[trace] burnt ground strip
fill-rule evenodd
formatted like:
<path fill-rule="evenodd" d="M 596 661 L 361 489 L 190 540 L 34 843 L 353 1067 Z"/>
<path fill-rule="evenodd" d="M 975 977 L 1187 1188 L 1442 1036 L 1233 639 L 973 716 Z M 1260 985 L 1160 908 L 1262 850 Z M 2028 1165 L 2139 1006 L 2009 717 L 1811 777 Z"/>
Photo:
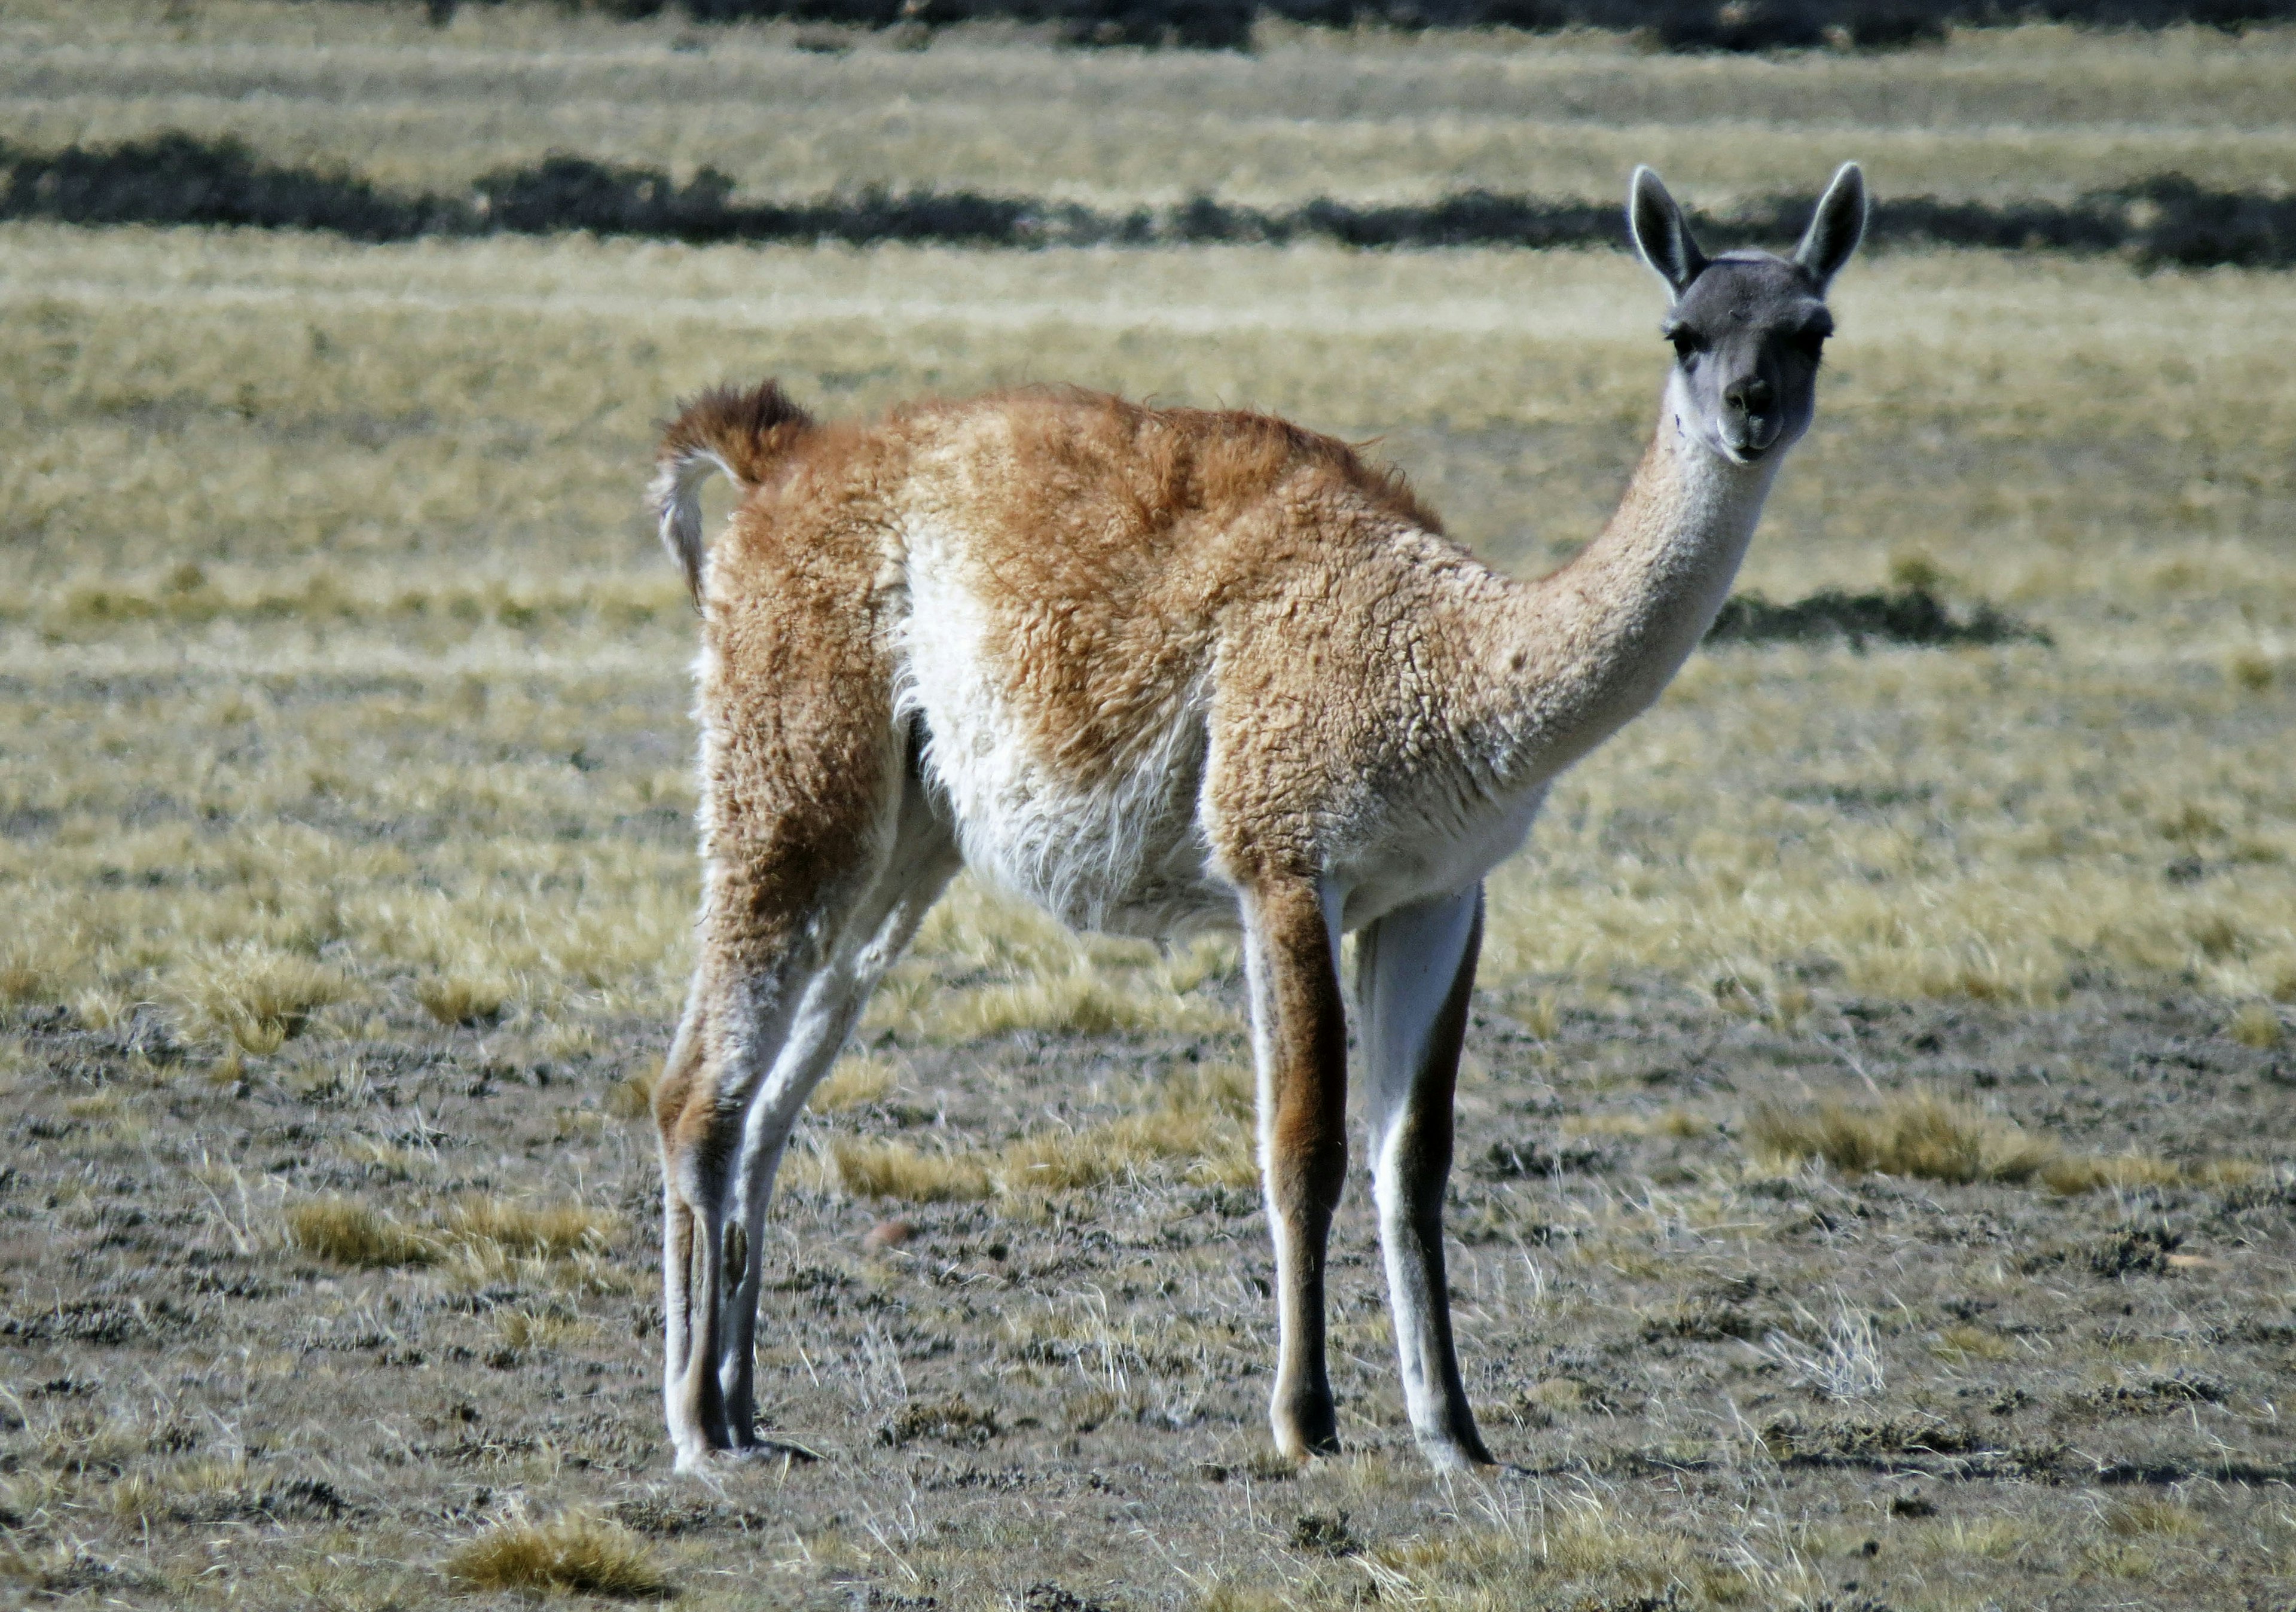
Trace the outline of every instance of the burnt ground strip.
<path fill-rule="evenodd" d="M 0 1189 L 0 1472 L 9 1482 L 5 1542 L 41 1589 L 159 1604 L 241 1577 L 261 1596 L 296 1552 L 337 1549 L 346 1526 L 417 1574 L 482 1525 L 532 1506 L 588 1506 L 676 1554 L 741 1564 L 802 1537 L 819 1559 L 777 1583 L 806 1605 L 980 1592 L 1164 1605 L 1172 1579 L 1133 1521 L 1211 1557 L 1249 1485 L 1264 1555 L 1300 1564 L 1349 1558 L 1447 1526 L 1398 1421 L 1359 1162 L 1334 1247 L 1335 1365 L 1350 1444 L 1398 1475 L 1383 1485 L 1283 1469 L 1264 1448 L 1270 1264 L 1255 1193 L 1151 1174 L 1056 1197 L 1028 1212 L 998 1202 L 876 1206 L 797 1181 L 777 1207 L 765 1308 L 764 1418 L 802 1457 L 716 1488 L 669 1479 L 660 1425 L 652 1141 L 609 1111 L 614 1077 L 658 1058 L 663 1026 L 613 1024 L 593 1051 L 554 1058 L 510 1032 L 449 1031 L 399 1016 L 380 1039 L 220 1068 L 146 1016 L 97 1032 L 50 1008 L 16 1014 Z M 1734 1016 L 1654 984 L 1609 1012 L 1566 1008 L 1542 1039 L 1480 1002 L 1451 1207 L 1471 1390 L 1517 1482 L 1595 1485 L 1618 1506 L 1696 1523 L 1763 1494 L 1866 1553 L 1849 1571 L 1882 1606 L 1932 1532 L 1956 1518 L 2035 1530 L 2142 1491 L 2230 1526 L 2296 1479 L 2296 1443 L 2273 1410 L 2296 1362 L 2289 1053 L 2239 1044 L 2203 1000 L 2093 992 L 2048 1010 L 1822 999 L 1797 1028 Z M 1984 1102 L 2071 1148 L 2256 1165 L 2238 1179 L 2059 1199 L 2036 1188 L 1746 1169 L 1738 1119 L 1760 1097 L 1872 1098 L 1865 1081 Z M 1242 1050 L 1223 1041 L 1021 1034 L 960 1047 L 878 1045 L 905 1067 L 903 1095 L 810 1121 L 816 1135 L 995 1141 L 1000 1113 L 1091 1117 L 1082 1092 Z M 348 1265 L 299 1250 L 278 1233 L 283 1206 L 341 1194 L 400 1215 L 469 1195 L 562 1199 L 577 1180 L 619 1228 L 589 1264 L 512 1264 L 483 1272 Z M 1833 1398 L 1798 1373 L 1837 1305 L 1872 1317 L 1885 1386 Z M 832 1547 L 906 1506 L 917 1578 Z M 898 1253 L 866 1253 L 861 1233 L 893 1211 L 914 1229 Z M 206 1539 L 224 1522 L 261 1551 L 211 1561 Z M 2270 1574 L 2245 1556 L 2209 1568 L 2259 1594 Z M 1507 1283 L 1529 1261 L 1545 1273 L 1537 1300 Z M 1029 1526 L 1015 1539 L 997 1508 L 1023 1505 Z"/>
<path fill-rule="evenodd" d="M 90 225 L 203 225 L 320 230 L 373 243 L 435 236 L 584 232 L 696 242 L 890 241 L 1017 249 L 1069 245 L 1331 242 L 1365 248 L 1624 246 L 1618 206 L 1471 190 L 1416 205 L 1364 206 L 1321 198 L 1288 209 L 1263 209 L 1199 197 L 1175 207 L 1120 211 L 965 191 L 873 190 L 789 204 L 735 201 L 734 178 L 707 168 L 682 184 L 665 171 L 555 153 L 533 167 L 492 170 L 461 194 L 403 194 L 351 175 L 273 163 L 238 142 L 171 133 L 118 146 L 37 151 L 0 145 L 0 217 Z M 2141 266 L 2296 266 L 2296 198 L 2214 191 L 2183 175 L 2165 174 L 2065 204 L 1957 202 L 1923 197 L 1877 200 L 1867 227 L 1869 243 L 2123 254 Z M 1761 199 L 1724 214 L 1692 212 L 1694 227 L 1714 245 L 1793 238 L 1809 219 L 1814 195 Z"/>
<path fill-rule="evenodd" d="M 1753 52 L 1818 48 L 1890 48 L 1942 39 L 1951 26 L 1980 26 L 2032 19 L 2112 27 L 2158 28 L 2194 23 L 2229 29 L 2291 16 L 2290 0 L 676 0 L 675 8 L 696 22 L 780 20 L 873 28 L 931 29 L 990 18 L 1052 26 L 1062 39 L 1080 45 L 1135 45 L 1248 50 L 1254 22 L 1263 17 L 1326 28 L 1559 29 L 1588 27 L 1642 33 L 1669 50 Z M 608 8 L 623 16 L 652 16 L 672 9 L 672 0 L 608 0 Z M 430 18 L 443 26 L 467 0 L 425 0 Z"/>
<path fill-rule="evenodd" d="M 2021 642 L 2049 643 L 2047 633 L 1983 602 L 1958 613 L 1925 587 L 1910 586 L 1861 593 L 1830 588 L 1790 603 L 1773 603 L 1757 593 L 1736 594 L 1726 601 L 1707 636 L 1709 644 L 1844 642 L 1861 651 L 1869 642 L 1912 647 L 1943 648 Z"/>

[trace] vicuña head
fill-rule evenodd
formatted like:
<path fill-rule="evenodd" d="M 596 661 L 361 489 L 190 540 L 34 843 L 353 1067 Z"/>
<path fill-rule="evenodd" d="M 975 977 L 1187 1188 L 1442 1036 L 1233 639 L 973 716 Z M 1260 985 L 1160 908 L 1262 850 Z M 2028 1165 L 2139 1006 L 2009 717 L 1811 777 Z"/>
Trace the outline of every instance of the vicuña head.
<path fill-rule="evenodd" d="M 1342 933 L 1358 936 L 1353 992 L 1372 1175 L 1408 1417 L 1439 1465 L 1488 1463 L 1452 1347 L 1440 1215 L 1453 1149 L 1453 1088 L 1482 930 L 1482 877 L 1521 843 L 1553 779 L 1654 698 L 1706 632 L 1731 583 L 1784 450 L 1808 427 L 1827 284 L 1857 244 L 1866 205 L 1857 169 L 1842 168 L 1794 255 L 1703 254 L 1654 175 L 1636 171 L 1630 215 L 1636 247 L 1674 292 L 1667 331 L 1677 352 L 1649 447 L 1606 528 L 1562 572 L 1529 583 L 1495 572 L 1451 543 L 1397 475 L 1365 464 L 1343 443 L 1259 414 L 1148 408 L 1085 392 L 1028 390 L 902 408 L 878 421 L 826 430 L 770 383 L 699 397 L 664 434 L 654 495 L 662 534 L 701 606 L 702 914 L 693 986 L 654 1100 L 665 1169 L 666 1412 L 682 1469 L 759 1446 L 752 1379 L 766 1205 L 790 1129 L 881 978 L 956 869 L 965 865 L 1078 927 L 1152 937 L 1222 927 L 1242 931 L 1257 1070 L 1260 1163 L 1276 1256 L 1279 1358 L 1269 1413 L 1277 1445 L 1300 1457 L 1338 1448 L 1323 1341 L 1325 1239 L 1347 1171 L 1347 1011 L 1339 972 Z M 701 530 L 698 483 L 714 467 L 740 484 L 742 501 L 714 544 Z"/>
<path fill-rule="evenodd" d="M 1824 301 L 1827 286 L 1859 243 L 1867 209 L 1861 170 L 1853 162 L 1840 168 L 1791 258 L 1748 249 L 1710 258 L 1700 249 L 1677 204 L 1651 168 L 1637 168 L 1631 184 L 1629 214 L 1636 249 L 1672 292 L 1673 306 L 1661 329 L 1677 356 L 1669 396 L 1679 419 L 1726 460 L 1748 466 L 1798 440 L 1812 421 L 1818 359 L 1834 325 Z"/>

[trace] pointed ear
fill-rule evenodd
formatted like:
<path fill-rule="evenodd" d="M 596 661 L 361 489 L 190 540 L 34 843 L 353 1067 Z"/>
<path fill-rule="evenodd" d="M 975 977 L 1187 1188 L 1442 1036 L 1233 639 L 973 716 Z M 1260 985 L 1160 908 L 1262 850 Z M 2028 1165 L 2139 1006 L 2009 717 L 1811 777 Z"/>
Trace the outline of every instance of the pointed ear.
<path fill-rule="evenodd" d="M 1673 296 L 1677 299 L 1709 262 L 1692 235 L 1681 211 L 1653 170 L 1646 166 L 1637 166 L 1632 177 L 1628 211 L 1630 231 L 1636 250 L 1646 265 L 1667 282 Z"/>
<path fill-rule="evenodd" d="M 1865 230 L 1868 203 L 1861 168 L 1855 161 L 1842 164 L 1818 204 L 1816 210 L 1793 256 L 1793 261 L 1816 279 L 1821 293 L 1854 252 Z"/>

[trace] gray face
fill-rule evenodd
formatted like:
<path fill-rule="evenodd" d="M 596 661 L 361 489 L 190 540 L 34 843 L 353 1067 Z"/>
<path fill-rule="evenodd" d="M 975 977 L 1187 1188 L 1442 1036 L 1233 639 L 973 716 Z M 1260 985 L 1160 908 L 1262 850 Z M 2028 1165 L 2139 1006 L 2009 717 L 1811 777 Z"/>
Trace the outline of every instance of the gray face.
<path fill-rule="evenodd" d="M 1814 417 L 1816 380 L 1823 347 L 1833 326 L 1820 288 L 1807 270 L 1767 253 L 1726 252 L 1699 271 L 1662 324 L 1661 332 L 1675 348 L 1677 377 L 1687 423 L 1726 458 L 1749 465 L 1799 439 Z"/>
<path fill-rule="evenodd" d="M 1672 307 L 1660 330 L 1677 355 L 1669 395 L 1686 429 L 1715 454 L 1735 465 L 1751 466 L 1781 452 L 1807 431 L 1814 413 L 1816 377 L 1824 341 L 1833 328 L 1824 300 L 1827 285 L 1854 251 L 1864 232 L 1866 201 L 1861 170 L 1853 163 L 1840 168 L 1791 258 L 1752 250 L 1729 251 L 1710 259 L 1698 246 L 1681 211 L 1650 168 L 1636 170 L 1628 214 L 1635 248 L 1673 293 Z"/>

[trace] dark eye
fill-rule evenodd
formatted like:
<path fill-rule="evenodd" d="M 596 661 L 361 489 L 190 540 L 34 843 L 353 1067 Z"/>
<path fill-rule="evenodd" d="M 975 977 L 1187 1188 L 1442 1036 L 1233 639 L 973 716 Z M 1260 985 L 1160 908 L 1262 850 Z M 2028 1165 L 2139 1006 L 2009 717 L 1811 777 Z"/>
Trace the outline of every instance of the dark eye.
<path fill-rule="evenodd" d="M 1704 349 L 1706 344 L 1703 339 L 1694 331 L 1686 328 L 1677 327 L 1666 332 L 1667 339 L 1673 346 L 1678 360 L 1685 364 Z"/>
<path fill-rule="evenodd" d="M 1795 336 L 1792 344 L 1796 351 L 1809 362 L 1815 364 L 1820 361 L 1827 333 L 1823 331 L 1808 331 Z"/>

